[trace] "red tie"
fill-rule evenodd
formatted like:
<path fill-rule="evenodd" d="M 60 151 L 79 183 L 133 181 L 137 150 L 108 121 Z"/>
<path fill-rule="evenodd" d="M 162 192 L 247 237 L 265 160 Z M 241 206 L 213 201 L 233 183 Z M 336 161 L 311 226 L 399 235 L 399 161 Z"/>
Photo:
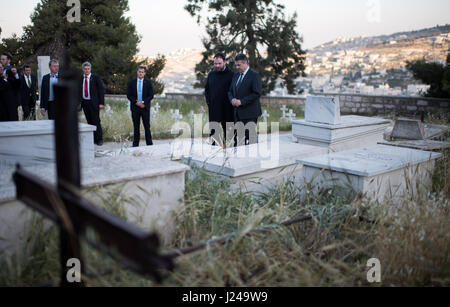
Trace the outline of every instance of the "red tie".
<path fill-rule="evenodd" d="M 88 82 L 87 76 L 85 76 L 84 90 L 84 94 L 86 99 L 89 97 Z"/>

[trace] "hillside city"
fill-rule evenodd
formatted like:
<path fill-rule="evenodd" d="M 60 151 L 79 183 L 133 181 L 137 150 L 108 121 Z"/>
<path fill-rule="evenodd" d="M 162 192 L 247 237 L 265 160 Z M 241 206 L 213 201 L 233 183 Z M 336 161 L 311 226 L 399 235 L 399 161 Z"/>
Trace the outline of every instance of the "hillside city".
<path fill-rule="evenodd" d="M 423 30 L 372 37 L 340 38 L 307 51 L 306 60 L 306 77 L 298 79 L 298 89 L 303 91 L 301 95 L 324 93 L 340 93 L 395 96 L 418 96 L 427 91 L 428 86 L 419 83 L 405 67 L 408 61 L 423 59 L 444 64 L 450 49 L 450 25 L 445 25 Z M 194 71 L 196 63 L 201 62 L 201 49 L 182 49 L 166 55 L 167 64 L 160 77 L 165 84 L 165 93 L 201 93 L 202 89 L 194 89 L 192 85 L 196 80 Z M 269 96 L 288 96 L 287 90 L 277 87 Z"/>

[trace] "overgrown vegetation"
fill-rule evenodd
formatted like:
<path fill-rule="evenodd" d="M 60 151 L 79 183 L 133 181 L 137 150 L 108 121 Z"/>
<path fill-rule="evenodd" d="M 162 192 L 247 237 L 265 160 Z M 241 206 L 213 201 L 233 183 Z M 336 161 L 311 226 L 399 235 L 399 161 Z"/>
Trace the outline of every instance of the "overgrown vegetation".
<path fill-rule="evenodd" d="M 176 215 L 177 230 L 173 242 L 162 249 L 167 251 L 191 246 L 225 236 L 231 237 L 233 241 L 220 245 L 211 244 L 204 250 L 177 258 L 175 271 L 163 272 L 164 282 L 158 285 L 151 280 L 122 269 L 112 260 L 84 244 L 84 250 L 87 272 L 86 280 L 89 286 L 310 286 L 450 286 L 449 246 L 450 238 L 448 179 L 435 181 L 435 193 L 417 194 L 413 198 L 405 196 L 399 204 L 387 201 L 381 205 L 342 187 L 336 187 L 313 193 L 312 187 L 301 188 L 289 180 L 271 188 L 266 193 L 250 194 L 233 190 L 229 179 L 194 168 L 187 175 L 184 200 L 185 204 Z M 59 277 L 57 232 L 54 226 L 46 230 L 41 218 L 36 220 L 42 227 L 32 227 L 26 245 L 29 257 L 0 257 L 0 286 L 30 286 L 56 284 Z M 380 259 L 382 267 L 382 284 L 369 284 L 366 279 L 367 269 L 366 264 L 371 257 Z M 115 192 L 103 201 L 114 204 L 108 208 L 117 214 L 124 211 L 120 209 L 120 193 Z M 450 178 L 448 156 L 440 162 L 443 167 L 438 168 L 436 178 Z M 284 221 L 307 215 L 311 215 L 311 219 L 288 227 L 279 225 Z"/>

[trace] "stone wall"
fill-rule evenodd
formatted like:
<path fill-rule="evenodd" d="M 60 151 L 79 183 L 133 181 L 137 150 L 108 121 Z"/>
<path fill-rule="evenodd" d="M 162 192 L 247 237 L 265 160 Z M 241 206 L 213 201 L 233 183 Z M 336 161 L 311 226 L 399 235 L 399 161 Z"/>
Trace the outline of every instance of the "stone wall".
<path fill-rule="evenodd" d="M 355 94 L 318 94 L 321 96 L 328 96 L 339 97 L 341 106 L 341 113 L 370 115 L 398 113 L 399 114 L 409 114 L 413 115 L 420 114 L 422 111 L 428 113 L 434 113 L 441 112 L 450 113 L 450 99 L 441 99 L 422 97 L 385 96 L 379 96 Z M 288 97 L 267 96 L 260 98 L 263 105 L 273 104 L 282 105 L 299 105 L 304 106 L 306 101 L 306 97 Z M 204 96 L 201 94 L 175 93 L 167 93 L 164 99 L 175 100 L 203 100 Z M 118 95 L 107 95 L 105 99 L 126 100 L 126 96 Z"/>

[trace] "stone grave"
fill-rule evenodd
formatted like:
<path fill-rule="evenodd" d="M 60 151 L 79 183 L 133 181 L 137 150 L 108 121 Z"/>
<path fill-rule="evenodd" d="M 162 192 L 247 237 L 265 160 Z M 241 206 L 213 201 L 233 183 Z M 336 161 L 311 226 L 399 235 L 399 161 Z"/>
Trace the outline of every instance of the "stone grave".
<path fill-rule="evenodd" d="M 442 156 L 441 154 L 405 148 L 382 145 L 376 145 L 367 148 L 363 148 L 325 155 L 301 159 L 297 162 L 303 165 L 303 177 L 317 189 L 330 187 L 334 185 L 345 187 L 347 192 L 351 190 L 364 193 L 368 196 L 381 202 L 386 199 L 401 197 L 406 193 L 422 191 L 427 192 L 431 187 L 433 170 L 436 159 Z"/>
<path fill-rule="evenodd" d="M 395 139 L 420 140 L 425 139 L 425 131 L 423 123 L 419 120 L 402 118 L 396 120 L 392 133 L 391 137 Z"/>
<path fill-rule="evenodd" d="M 183 205 L 185 174 L 189 167 L 181 163 L 157 159 L 146 156 L 119 156 L 98 158 L 82 165 L 82 187 L 84 195 L 97 204 L 111 205 L 110 198 L 119 195 L 123 205 L 120 209 L 124 212 L 129 222 L 150 230 L 155 230 L 160 233 L 166 242 L 171 240 L 175 230 L 172 214 Z M 0 240 L 0 253 L 10 248 L 19 246 L 24 236 L 24 230 L 30 222 L 31 212 L 20 202 L 16 200 L 16 189 L 11 177 L 16 167 L 8 165 L 1 165 L 1 171 L 2 175 L 0 179 L 0 237 L 5 240 Z M 23 167 L 28 171 L 42 179 L 55 185 L 56 179 L 55 163 Z"/>
<path fill-rule="evenodd" d="M 292 131 L 293 137 L 297 142 L 301 144 L 325 147 L 331 152 L 337 152 L 355 148 L 361 148 L 377 144 L 384 139 L 383 135 L 386 128 L 390 126 L 390 121 L 385 119 L 350 115 L 351 116 L 340 116 L 340 109 L 338 99 L 327 97 L 308 96 L 305 109 L 305 120 L 292 120 Z"/>
<path fill-rule="evenodd" d="M 301 185 L 303 181 L 301 174 L 302 167 L 295 162 L 300 157 L 307 157 L 326 154 L 327 150 L 326 148 L 293 143 L 273 138 L 269 141 L 262 142 L 255 144 L 222 150 L 203 148 L 203 152 L 193 151 L 189 157 L 184 157 L 183 162 L 203 168 L 207 171 L 232 179 L 232 189 L 248 192 L 266 191 L 268 187 L 279 183 L 288 178 L 294 180 L 297 184 Z"/>
<path fill-rule="evenodd" d="M 437 141 L 431 140 L 411 140 L 409 141 L 385 141 L 379 142 L 379 144 L 392 146 L 408 148 L 427 151 L 440 151 L 445 149 L 450 148 L 450 142 Z"/>
<path fill-rule="evenodd" d="M 55 156 L 54 125 L 54 121 L 42 120 L 43 121 L 9 122 L 0 123 L 0 160 L 13 165 L 17 163 L 24 165 L 33 165 L 41 163 L 55 162 Z M 80 140 L 80 156 L 82 163 L 92 160 L 95 156 L 93 133 L 97 127 L 81 123 L 79 124 Z"/>

